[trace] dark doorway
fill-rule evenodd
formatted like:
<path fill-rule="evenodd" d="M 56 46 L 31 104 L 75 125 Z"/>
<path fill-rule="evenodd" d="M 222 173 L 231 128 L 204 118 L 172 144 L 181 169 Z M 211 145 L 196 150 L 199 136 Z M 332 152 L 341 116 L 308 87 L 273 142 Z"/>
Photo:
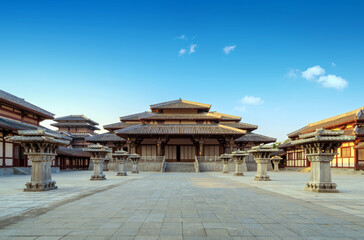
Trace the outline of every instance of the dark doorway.
<path fill-rule="evenodd" d="M 176 155 L 177 158 L 178 163 L 181 159 L 180 148 L 180 146 L 176 146 L 176 150 L 177 156 Z"/>

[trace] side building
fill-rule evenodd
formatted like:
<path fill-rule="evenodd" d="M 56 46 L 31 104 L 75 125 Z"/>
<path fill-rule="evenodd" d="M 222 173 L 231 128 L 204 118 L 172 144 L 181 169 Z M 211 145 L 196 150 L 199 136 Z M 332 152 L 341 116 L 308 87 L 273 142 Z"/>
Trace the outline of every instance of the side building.
<path fill-rule="evenodd" d="M 355 136 L 355 141 L 344 143 L 338 150 L 338 154 L 331 163 L 331 168 L 346 168 L 358 170 L 364 170 L 364 107 L 323 120 L 317 122 L 311 123 L 306 126 L 288 134 L 288 137 L 292 140 L 296 140 L 300 134 L 314 132 L 316 129 L 323 128 L 331 130 L 344 130 L 346 135 Z M 292 146 L 290 142 L 280 145 L 279 148 L 285 150 L 286 154 L 286 167 L 298 168 L 307 167 L 311 165 L 310 164 L 301 148 Z"/>
<path fill-rule="evenodd" d="M 256 125 L 241 122 L 241 117 L 210 111 L 211 105 L 178 99 L 173 101 L 164 102 L 157 104 L 150 105 L 150 111 L 120 117 L 120 122 L 115 123 L 103 126 L 105 129 L 126 140 L 122 148 L 132 153 L 138 153 L 143 157 L 152 159 L 156 156 L 165 156 L 166 162 L 194 162 L 196 156 L 202 161 L 217 160 L 222 153 L 230 153 L 235 150 L 247 148 L 262 143 L 268 143 L 273 142 L 277 139 L 258 134 L 252 132 L 259 127 Z"/>
<path fill-rule="evenodd" d="M 54 114 L 49 112 L 18 97 L 2 90 L 0 90 L 0 170 L 0 174 L 9 174 L 16 173 L 15 168 L 21 171 L 28 167 L 28 168 L 33 164 L 27 160 L 27 156 L 23 154 L 24 150 L 20 144 L 6 140 L 5 137 L 10 136 L 14 136 L 18 134 L 18 130 L 33 130 L 39 128 L 48 132 L 59 135 L 59 137 L 67 140 L 72 141 L 72 137 L 64 135 L 40 125 L 43 120 L 54 118 Z M 85 162 L 87 165 L 90 157 L 81 151 L 64 147 L 57 150 L 57 155 L 55 161 L 51 162 L 53 167 L 59 167 L 60 169 L 73 168 L 80 166 L 82 169 L 81 162 Z M 61 159 L 65 159 L 68 165 L 62 163 Z M 77 163 L 81 163 L 78 166 Z"/>

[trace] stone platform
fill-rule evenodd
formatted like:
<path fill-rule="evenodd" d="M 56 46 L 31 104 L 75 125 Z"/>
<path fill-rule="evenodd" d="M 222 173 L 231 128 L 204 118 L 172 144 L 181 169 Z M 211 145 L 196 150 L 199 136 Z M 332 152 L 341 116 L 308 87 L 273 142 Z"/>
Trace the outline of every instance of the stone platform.
<path fill-rule="evenodd" d="M 340 187 L 341 193 L 321 194 L 303 191 L 301 182 L 306 182 L 310 174 L 289 172 L 270 173 L 272 182 L 257 182 L 252 179 L 254 172 L 248 172 L 244 177 L 234 177 L 233 173 L 226 175 L 219 173 L 141 173 L 135 176 L 117 177 L 106 173 L 108 180 L 96 182 L 87 180 L 90 172 L 73 172 L 69 173 L 54 174 L 54 178 L 60 189 L 51 192 L 33 193 L 23 193 L 21 184 L 16 189 L 5 189 L 4 178 L 1 178 L 1 204 L 4 208 L 5 200 L 14 207 L 24 206 L 35 201 L 45 204 L 48 198 L 59 202 L 53 208 L 21 215 L 16 219 L 9 219 L 8 223 L 0 225 L 0 239 L 90 239 L 153 239 L 296 239 L 362 239 L 364 235 L 364 189 L 359 189 L 364 176 L 332 175 Z M 16 177 L 8 182 L 14 187 L 18 185 Z M 94 186 L 98 183 L 96 191 L 90 193 L 90 186 Z M 71 181 L 76 178 L 83 178 L 86 182 Z M 84 194 L 77 195 L 80 190 Z"/>

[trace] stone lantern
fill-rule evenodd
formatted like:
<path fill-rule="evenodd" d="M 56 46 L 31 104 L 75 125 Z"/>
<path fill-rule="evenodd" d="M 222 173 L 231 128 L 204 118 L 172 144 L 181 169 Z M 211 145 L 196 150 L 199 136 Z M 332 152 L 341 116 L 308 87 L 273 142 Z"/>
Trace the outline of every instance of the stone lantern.
<path fill-rule="evenodd" d="M 232 154 L 233 161 L 235 162 L 236 166 L 236 167 L 235 171 L 234 176 L 244 176 L 244 169 L 246 172 L 246 164 L 245 159 L 249 154 L 244 151 L 238 150 L 239 151 L 234 151 Z"/>
<path fill-rule="evenodd" d="M 91 180 L 106 180 L 105 176 L 103 173 L 103 165 L 107 154 L 113 151 L 106 146 L 103 146 L 99 144 L 95 144 L 93 145 L 89 145 L 88 148 L 83 149 L 83 151 L 89 152 L 91 156 L 91 160 L 93 163 L 94 170 L 93 174 L 90 179 Z"/>
<path fill-rule="evenodd" d="M 125 161 L 128 159 L 129 155 L 127 151 L 121 150 L 119 151 L 114 151 L 116 152 L 112 154 L 116 159 L 118 167 L 116 168 L 118 169 L 117 176 L 127 176 L 127 173 L 125 169 Z"/>
<path fill-rule="evenodd" d="M 224 174 L 228 174 L 229 172 L 228 168 L 228 164 L 231 159 L 231 154 L 223 154 L 219 157 L 222 161 L 223 165 L 222 173 Z"/>
<path fill-rule="evenodd" d="M 267 171 L 268 165 L 270 162 L 270 155 L 278 150 L 273 148 L 273 147 L 274 146 L 261 144 L 261 145 L 250 148 L 252 149 L 247 151 L 248 153 L 252 153 L 257 164 L 257 173 L 254 179 L 254 180 L 259 181 L 270 181 L 270 177 L 267 175 Z"/>
<path fill-rule="evenodd" d="M 23 191 L 45 191 L 55 189 L 57 189 L 56 182 L 52 180 L 51 175 L 51 164 L 57 154 L 56 153 L 57 148 L 61 145 L 68 145 L 70 142 L 67 140 L 60 139 L 58 135 L 47 132 L 38 128 L 37 130 L 19 130 L 18 132 L 19 136 L 6 137 L 8 139 L 15 142 L 19 142 L 24 149 L 25 149 L 24 153 L 32 163 L 31 172 L 31 182 L 26 183 L 26 187 Z"/>
<path fill-rule="evenodd" d="M 275 156 L 271 158 L 272 161 L 274 165 L 274 169 L 273 170 L 274 172 L 278 172 L 280 171 L 279 169 L 279 165 L 280 161 L 284 158 L 282 158 L 278 156 Z"/>
<path fill-rule="evenodd" d="M 138 168 L 138 164 L 140 157 L 140 155 L 136 154 L 130 154 L 129 157 L 133 165 L 132 172 L 133 173 L 137 174 L 139 173 Z"/>
<path fill-rule="evenodd" d="M 354 141 L 356 137 L 352 136 L 344 135 L 344 130 L 325 130 L 322 128 L 315 131 L 315 132 L 299 135 L 299 139 L 291 142 L 292 146 L 302 146 L 306 156 L 311 163 L 311 174 L 310 181 L 306 185 L 305 190 L 309 191 L 320 192 L 339 192 L 336 188 L 336 184 L 332 182 L 330 162 L 333 160 L 334 156 L 338 154 L 337 150 L 341 145 L 344 142 Z"/>

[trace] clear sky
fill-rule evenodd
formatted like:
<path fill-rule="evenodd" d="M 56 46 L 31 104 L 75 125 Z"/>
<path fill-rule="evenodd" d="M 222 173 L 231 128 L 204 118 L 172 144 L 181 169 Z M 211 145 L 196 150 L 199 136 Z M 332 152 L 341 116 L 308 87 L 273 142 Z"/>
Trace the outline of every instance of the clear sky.
<path fill-rule="evenodd" d="M 103 125 L 119 121 L 120 116 L 148 110 L 150 104 L 182 98 L 188 100 L 212 104 L 212 110 L 244 117 L 242 121 L 260 125 L 256 132 L 283 140 L 286 134 L 309 123 L 359 108 L 364 105 L 364 1 L 165 1 L 13 1 L 0 1 L 0 88 L 56 114 L 56 117 L 72 114 L 83 114 Z"/>

